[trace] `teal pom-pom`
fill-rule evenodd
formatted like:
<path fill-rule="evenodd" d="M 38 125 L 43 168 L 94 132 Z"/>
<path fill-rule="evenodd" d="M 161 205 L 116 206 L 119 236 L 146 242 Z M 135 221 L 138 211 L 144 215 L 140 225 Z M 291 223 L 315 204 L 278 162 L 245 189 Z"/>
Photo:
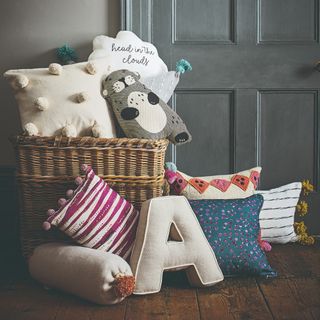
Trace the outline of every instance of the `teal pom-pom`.
<path fill-rule="evenodd" d="M 169 170 L 173 172 L 177 172 L 177 168 L 175 164 L 172 162 L 166 162 L 165 165 L 165 169 Z"/>
<path fill-rule="evenodd" d="M 63 64 L 69 64 L 73 63 L 77 61 L 78 57 L 74 49 L 67 44 L 66 44 L 59 48 L 58 48 L 56 53 L 60 63 Z"/>
<path fill-rule="evenodd" d="M 186 60 L 184 59 L 179 60 L 176 64 L 176 72 L 179 73 L 183 74 L 184 73 L 187 71 L 192 71 L 192 67 L 190 63 Z"/>

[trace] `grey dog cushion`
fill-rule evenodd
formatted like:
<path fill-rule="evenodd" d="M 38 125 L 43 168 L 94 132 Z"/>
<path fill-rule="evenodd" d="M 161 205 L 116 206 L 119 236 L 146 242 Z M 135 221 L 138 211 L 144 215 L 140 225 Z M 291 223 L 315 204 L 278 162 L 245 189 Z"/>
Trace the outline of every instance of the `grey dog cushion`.
<path fill-rule="evenodd" d="M 173 144 L 182 144 L 191 141 L 191 136 L 187 129 L 185 124 L 179 116 L 156 94 L 139 81 L 139 75 L 128 70 L 118 70 L 113 72 L 103 81 L 102 88 L 102 93 L 105 97 L 112 108 L 121 128 L 127 137 L 132 138 L 138 138 L 155 139 L 168 138 Z"/>

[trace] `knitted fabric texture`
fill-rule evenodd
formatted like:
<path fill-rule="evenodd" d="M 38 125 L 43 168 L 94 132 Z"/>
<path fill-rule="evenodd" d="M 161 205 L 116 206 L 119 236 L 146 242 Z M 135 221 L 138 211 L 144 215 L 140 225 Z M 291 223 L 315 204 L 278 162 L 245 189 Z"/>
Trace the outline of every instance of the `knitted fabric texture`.
<path fill-rule="evenodd" d="M 167 138 L 174 144 L 183 144 L 191 141 L 191 135 L 188 131 L 184 122 L 168 105 L 153 92 L 141 83 L 138 75 L 128 70 L 118 70 L 113 72 L 103 81 L 102 88 L 102 92 L 108 103 L 112 108 L 120 126 L 127 137 L 132 138 L 160 139 Z"/>

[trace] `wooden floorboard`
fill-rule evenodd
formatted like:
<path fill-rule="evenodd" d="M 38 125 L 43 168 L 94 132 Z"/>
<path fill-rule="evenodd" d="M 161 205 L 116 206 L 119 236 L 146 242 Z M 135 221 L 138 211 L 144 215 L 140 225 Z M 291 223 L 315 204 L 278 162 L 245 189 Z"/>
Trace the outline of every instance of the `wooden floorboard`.
<path fill-rule="evenodd" d="M 304 246 L 294 243 L 293 244 L 279 245 L 274 245 L 272 251 L 268 255 L 268 259 L 271 265 L 278 273 L 278 278 L 299 277 L 299 276 L 310 277 L 320 277 L 320 247 L 318 243 L 314 246 Z"/>
<path fill-rule="evenodd" d="M 152 295 L 136 296 L 131 297 L 128 299 L 126 313 L 126 319 L 133 319 L 131 320 L 139 319 L 143 320 L 154 319 L 156 320 L 161 319 L 167 319 L 167 313 L 165 299 L 165 289 L 160 292 Z"/>
<path fill-rule="evenodd" d="M 168 319 L 172 320 L 241 319 L 245 320 L 250 319 L 256 320 L 273 319 L 320 319 L 320 246 L 305 247 L 297 244 L 290 245 L 276 245 L 268 255 L 271 265 L 278 271 L 279 275 L 276 279 L 246 278 L 237 278 L 227 279 L 213 287 L 202 289 L 191 288 L 184 272 L 169 272 L 164 274 L 162 291 L 156 294 L 141 296 L 132 296 L 117 305 L 111 306 L 99 306 L 67 294 L 54 290 L 46 290 L 28 277 L 26 273 L 18 273 L 9 278 L 0 273 L 0 320 L 121 320 Z"/>
<path fill-rule="evenodd" d="M 197 294 L 195 289 L 190 287 L 184 272 L 167 272 L 164 276 L 163 286 L 161 292 L 154 294 L 134 297 L 130 297 L 128 300 L 126 315 L 126 319 L 134 320 L 147 319 L 145 320 L 154 319 L 162 319 L 175 320 L 180 319 L 189 320 L 195 320 L 200 319 L 199 309 L 197 299 Z"/>
<path fill-rule="evenodd" d="M 0 290 L 0 320 L 68 320 L 72 319 L 79 320 L 87 320 L 91 319 L 98 320 L 113 320 L 124 319 L 127 300 L 119 304 L 112 306 L 100 306 L 83 300 L 68 294 L 63 293 L 56 290 L 47 290 L 30 279 L 14 284 L 2 286 Z"/>
<path fill-rule="evenodd" d="M 254 278 L 248 278 L 246 279 L 227 279 L 223 282 L 211 288 L 201 289 L 198 290 L 198 299 L 201 318 L 205 320 L 224 319 L 253 319 L 266 320 L 272 319 L 272 316 L 269 311 L 264 299 Z"/>
<path fill-rule="evenodd" d="M 320 320 L 320 278 L 283 278 L 281 279 L 275 279 L 268 281 L 261 281 L 259 284 L 263 294 L 268 304 L 275 319 L 309 319 Z"/>

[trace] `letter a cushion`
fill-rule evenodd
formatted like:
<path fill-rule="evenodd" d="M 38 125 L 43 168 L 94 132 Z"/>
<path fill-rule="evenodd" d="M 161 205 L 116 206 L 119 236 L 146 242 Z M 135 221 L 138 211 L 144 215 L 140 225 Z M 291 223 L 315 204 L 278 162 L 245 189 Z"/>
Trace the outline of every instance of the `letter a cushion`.
<path fill-rule="evenodd" d="M 197 219 L 186 198 L 182 196 L 169 196 L 151 199 L 147 201 L 142 205 L 135 244 L 132 253 L 130 263 L 134 274 L 136 278 L 136 286 L 133 294 L 147 294 L 159 292 L 161 288 L 163 272 L 170 269 L 186 269 L 188 279 L 191 285 L 198 287 L 211 286 L 223 280 L 223 275 L 218 264 L 214 253 L 205 236 Z"/>

